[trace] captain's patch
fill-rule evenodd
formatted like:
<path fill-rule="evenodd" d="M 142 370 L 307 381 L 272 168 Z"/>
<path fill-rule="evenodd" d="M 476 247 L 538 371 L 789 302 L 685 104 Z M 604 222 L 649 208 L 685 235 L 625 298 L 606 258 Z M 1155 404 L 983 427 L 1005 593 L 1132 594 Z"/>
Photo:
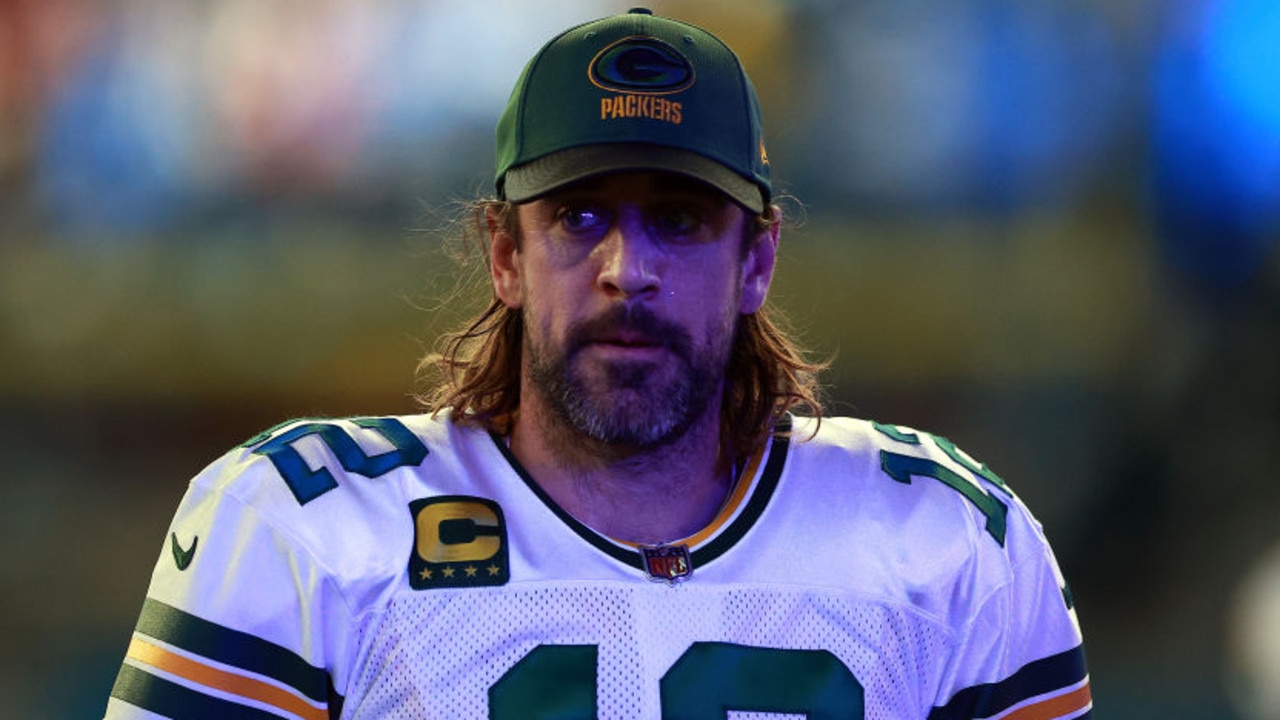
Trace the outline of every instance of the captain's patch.
<path fill-rule="evenodd" d="M 510 579 L 506 531 L 500 507 L 491 500 L 467 496 L 443 496 L 416 500 L 408 505 L 415 521 L 415 541 L 408 568 L 410 586 L 416 590 L 475 587 L 504 585 Z"/>

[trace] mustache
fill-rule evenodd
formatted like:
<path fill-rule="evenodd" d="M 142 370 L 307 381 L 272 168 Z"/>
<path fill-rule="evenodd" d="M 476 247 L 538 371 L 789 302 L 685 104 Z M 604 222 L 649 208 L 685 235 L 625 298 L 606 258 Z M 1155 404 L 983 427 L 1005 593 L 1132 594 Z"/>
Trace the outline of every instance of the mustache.
<path fill-rule="evenodd" d="M 592 343 L 616 339 L 623 335 L 636 338 L 648 344 L 664 346 L 672 350 L 682 357 L 688 357 L 693 345 L 691 335 L 682 327 L 663 319 L 644 305 L 623 304 L 612 307 L 599 315 L 573 324 L 567 331 L 566 348 L 570 354 Z"/>

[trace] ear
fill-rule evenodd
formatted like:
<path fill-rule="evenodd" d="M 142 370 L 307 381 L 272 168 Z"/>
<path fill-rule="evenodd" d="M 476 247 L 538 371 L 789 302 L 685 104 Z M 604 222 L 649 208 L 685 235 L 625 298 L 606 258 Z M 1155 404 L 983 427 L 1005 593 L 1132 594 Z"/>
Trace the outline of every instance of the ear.
<path fill-rule="evenodd" d="M 743 260 L 742 273 L 742 288 L 739 311 L 743 315 L 753 314 L 763 306 L 772 280 L 780 234 L 781 220 L 781 210 L 775 206 L 774 211 L 777 215 L 778 221 L 765 230 L 758 233 L 751 243 Z M 755 218 L 747 216 L 746 222 L 755 222 Z"/>
<path fill-rule="evenodd" d="M 496 297 L 509 307 L 515 309 L 521 306 L 523 297 L 519 266 L 519 251 L 515 237 L 501 216 L 497 208 L 490 206 L 484 209 L 486 227 L 489 237 L 490 264 L 491 276 Z M 513 206 L 508 209 L 509 214 L 518 212 L 518 208 Z"/>

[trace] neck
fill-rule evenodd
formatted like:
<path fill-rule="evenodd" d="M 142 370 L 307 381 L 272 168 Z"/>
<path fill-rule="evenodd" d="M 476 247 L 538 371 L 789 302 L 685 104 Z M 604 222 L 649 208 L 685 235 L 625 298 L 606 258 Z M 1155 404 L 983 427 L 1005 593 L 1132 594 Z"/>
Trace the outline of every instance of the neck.
<path fill-rule="evenodd" d="M 712 403 L 700 419 L 679 439 L 656 448 L 640 449 L 606 445 L 567 428 L 542 409 L 536 399 L 526 395 L 511 435 L 511 451 L 538 485 L 562 508 L 595 531 L 623 541 L 654 545 L 690 536 L 712 522 L 732 488 L 732 458 L 721 456 L 718 402 Z"/>

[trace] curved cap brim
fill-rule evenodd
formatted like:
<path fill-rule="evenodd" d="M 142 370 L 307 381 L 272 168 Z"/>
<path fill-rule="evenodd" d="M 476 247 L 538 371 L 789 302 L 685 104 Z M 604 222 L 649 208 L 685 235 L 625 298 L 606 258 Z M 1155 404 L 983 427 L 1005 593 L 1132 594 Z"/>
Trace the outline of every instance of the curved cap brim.
<path fill-rule="evenodd" d="M 764 212 L 765 200 L 759 185 L 741 176 L 714 160 L 690 151 L 668 147 L 641 143 L 609 143 L 583 146 L 560 151 L 509 169 L 503 180 L 503 196 L 509 201 L 518 203 L 532 200 L 565 186 L 594 176 L 625 171 L 652 170 L 673 172 L 702 181 L 722 191 L 737 203 L 756 213 Z"/>

